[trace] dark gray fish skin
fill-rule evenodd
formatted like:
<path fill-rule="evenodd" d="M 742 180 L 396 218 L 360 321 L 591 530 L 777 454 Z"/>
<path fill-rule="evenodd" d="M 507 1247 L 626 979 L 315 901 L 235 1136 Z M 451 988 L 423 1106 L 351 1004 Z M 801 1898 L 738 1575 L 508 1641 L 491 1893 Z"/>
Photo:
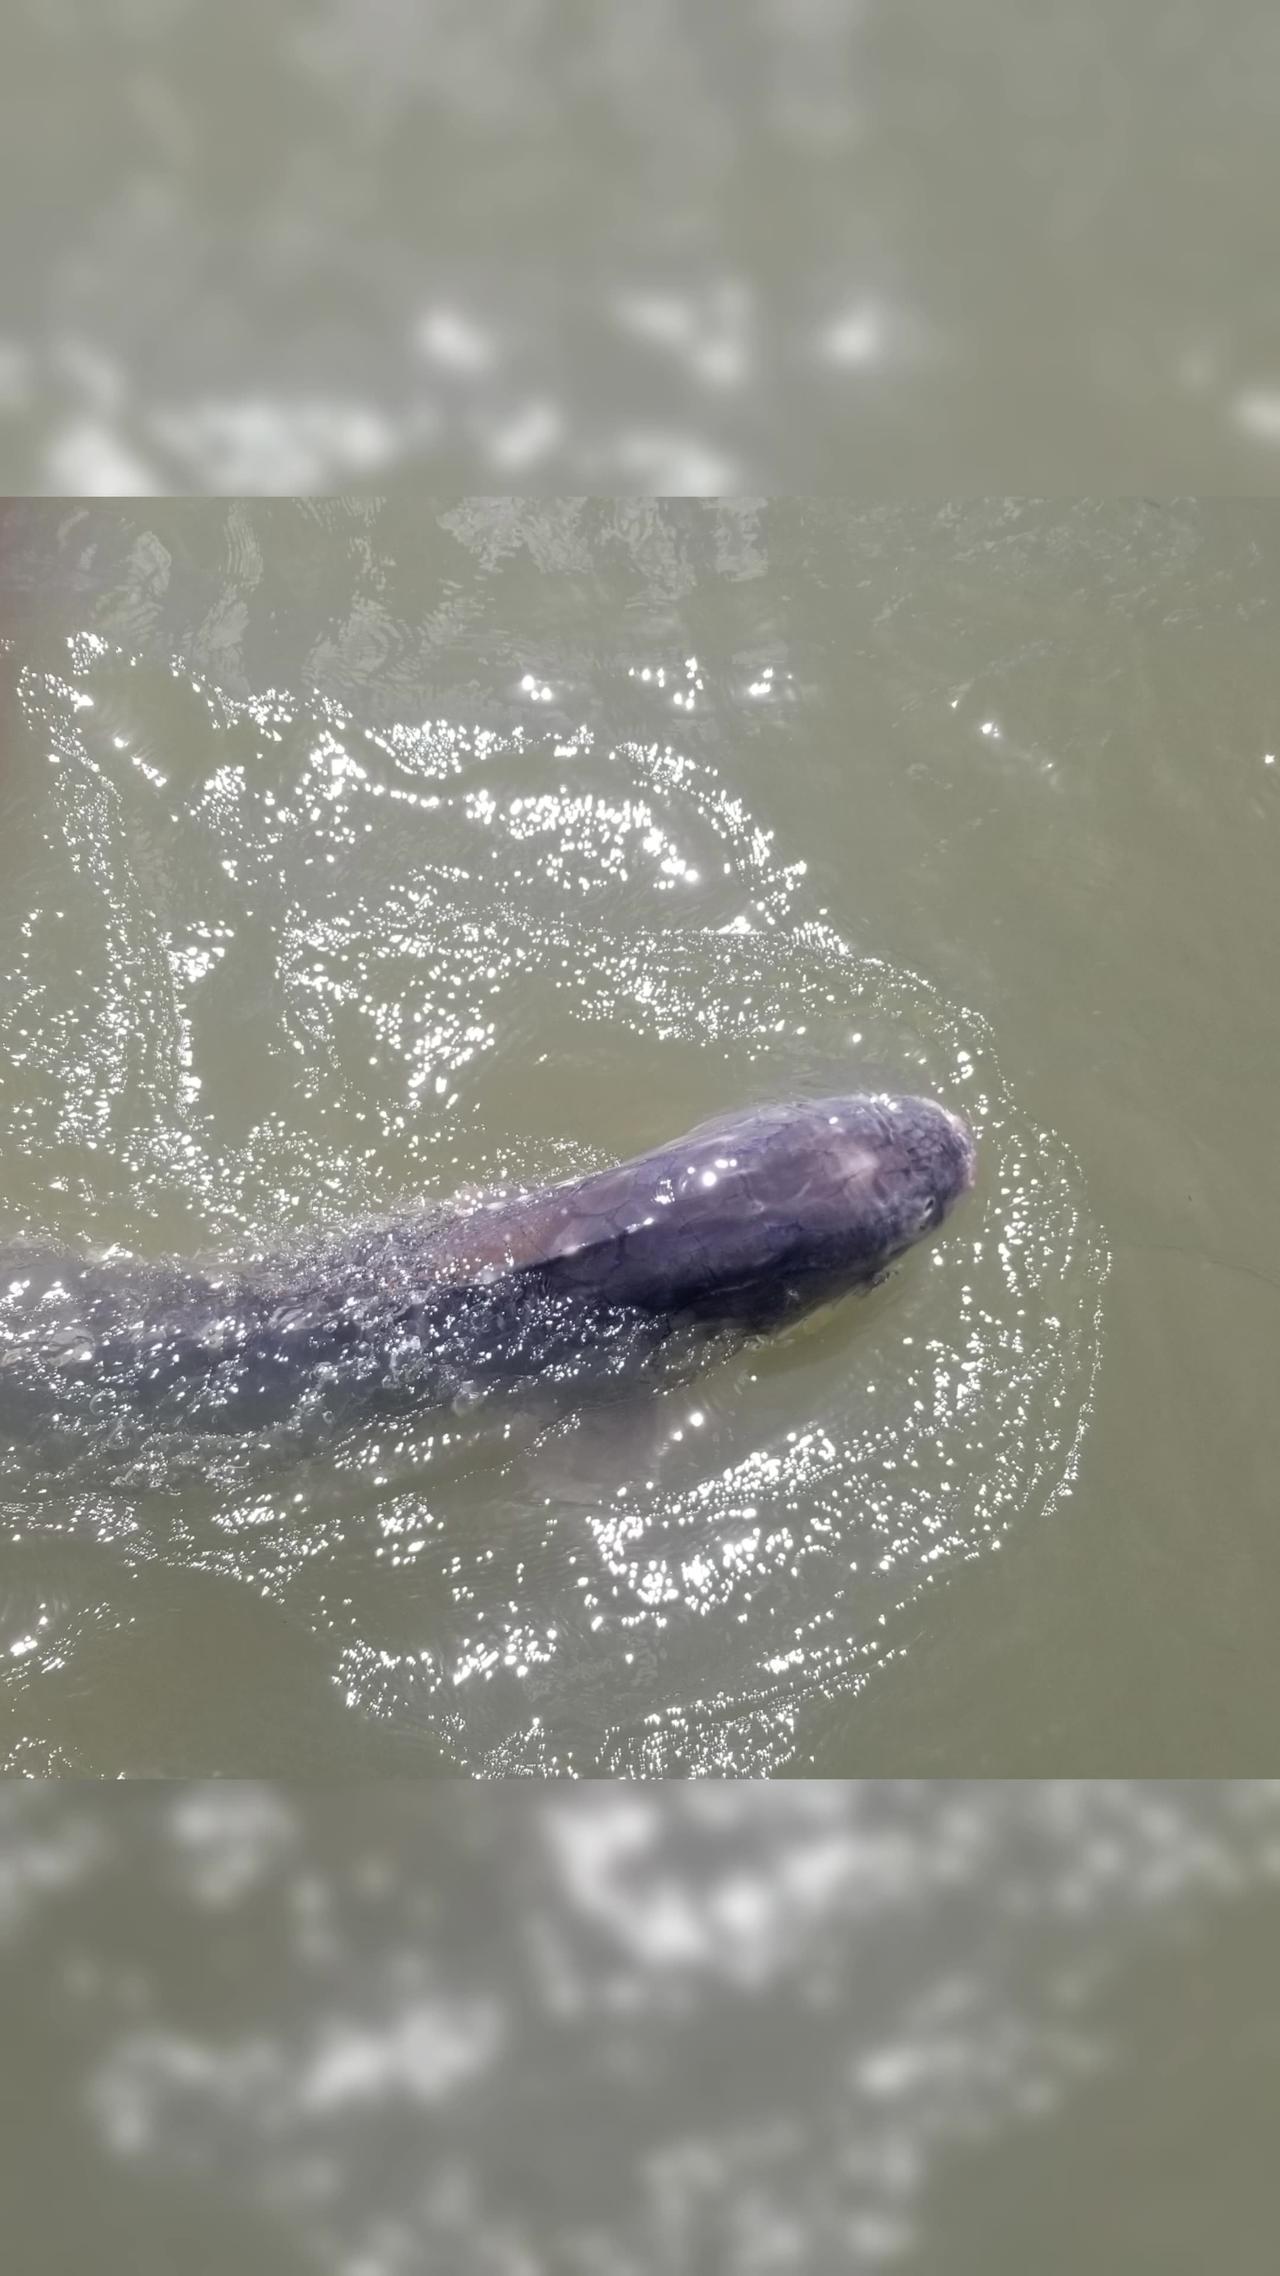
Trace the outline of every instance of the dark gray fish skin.
<path fill-rule="evenodd" d="M 937 1227 L 974 1180 L 975 1144 L 964 1122 L 937 1103 L 910 1097 L 846 1097 L 746 1108 L 607 1171 L 446 1216 L 403 1219 L 307 1257 L 271 1260 L 237 1275 L 17 1248 L 0 1254 L 0 1396 L 36 1381 L 64 1391 L 83 1383 L 146 1407 L 188 1412 L 205 1427 L 243 1428 L 275 1422 L 305 1390 L 375 1391 L 438 1400 L 580 1368 L 623 1366 L 680 1328 L 762 1330 L 879 1276 L 890 1262 Z"/>
<path fill-rule="evenodd" d="M 714 1121 L 637 1159 L 527 1203 L 542 1255 L 536 1268 L 548 1286 L 640 1310 L 759 1325 L 874 1279 L 891 1261 L 940 1224 L 973 1180 L 977 1156 L 971 1134 L 960 1119 L 932 1101 L 912 1098 L 840 1097 L 751 1109 Z"/>

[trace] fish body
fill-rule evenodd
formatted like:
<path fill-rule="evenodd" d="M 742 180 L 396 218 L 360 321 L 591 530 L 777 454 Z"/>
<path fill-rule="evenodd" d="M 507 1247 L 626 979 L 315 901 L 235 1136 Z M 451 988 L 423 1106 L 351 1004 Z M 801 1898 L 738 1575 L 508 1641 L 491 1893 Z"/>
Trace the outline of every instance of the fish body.
<path fill-rule="evenodd" d="M 370 1389 L 444 1400 L 596 1364 L 609 1368 L 656 1347 L 676 1330 L 759 1332 L 877 1279 L 898 1256 L 938 1227 L 974 1180 L 975 1142 L 961 1119 L 933 1100 L 854 1095 L 758 1106 L 720 1117 L 610 1169 L 454 1212 L 406 1216 L 303 1255 L 266 1259 L 238 1271 L 81 1256 L 26 1246 L 0 1254 L 0 1389 L 30 1377 L 67 1388 L 79 1380 L 150 1407 L 187 1404 L 208 1424 L 236 1427 L 272 1419 L 304 1390 Z"/>

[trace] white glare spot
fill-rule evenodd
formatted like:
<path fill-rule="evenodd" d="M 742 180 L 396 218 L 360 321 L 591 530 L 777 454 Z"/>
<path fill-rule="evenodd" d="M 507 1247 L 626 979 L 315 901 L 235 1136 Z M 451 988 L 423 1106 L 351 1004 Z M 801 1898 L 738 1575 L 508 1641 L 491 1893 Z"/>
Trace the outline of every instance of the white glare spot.
<path fill-rule="evenodd" d="M 829 362 L 849 368 L 870 365 L 883 354 L 885 330 L 882 314 L 873 304 L 863 303 L 848 312 L 825 330 L 820 339 L 821 350 Z"/>
<path fill-rule="evenodd" d="M 1280 391 L 1255 389 L 1244 391 L 1236 396 L 1233 406 L 1234 415 L 1237 425 L 1258 439 L 1272 443 L 1280 441 Z"/>
<path fill-rule="evenodd" d="M 490 367 L 493 361 L 493 345 L 479 328 L 456 312 L 445 308 L 430 310 L 421 320 L 417 330 L 417 340 L 421 351 L 440 365 L 454 370 L 475 373 Z"/>

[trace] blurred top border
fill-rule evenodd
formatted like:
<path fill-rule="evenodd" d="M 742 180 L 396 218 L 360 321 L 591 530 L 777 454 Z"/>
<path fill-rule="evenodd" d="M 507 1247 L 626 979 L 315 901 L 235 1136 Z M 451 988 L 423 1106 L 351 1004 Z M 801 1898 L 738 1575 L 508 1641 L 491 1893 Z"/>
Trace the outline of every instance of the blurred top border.
<path fill-rule="evenodd" d="M 0 487 L 11 494 L 298 494 L 417 480 L 437 490 L 683 494 L 839 493 L 861 496 L 1280 490 L 1280 380 L 1270 222 L 1280 200 L 1280 15 L 1263 0 L 1079 0 L 1071 10 L 1033 10 L 1017 0 L 715 0 L 579 7 L 541 0 L 285 0 L 269 11 L 244 0 L 12 0 L 0 138 L 5 290 L 0 308 Z"/>

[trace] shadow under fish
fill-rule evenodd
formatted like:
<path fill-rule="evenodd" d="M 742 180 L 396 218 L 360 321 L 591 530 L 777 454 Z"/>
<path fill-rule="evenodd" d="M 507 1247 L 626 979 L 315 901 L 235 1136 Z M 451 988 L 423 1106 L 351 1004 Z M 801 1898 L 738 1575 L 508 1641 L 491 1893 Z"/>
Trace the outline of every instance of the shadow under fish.
<path fill-rule="evenodd" d="M 0 1422 L 52 1408 L 97 1409 L 119 1429 L 121 1417 L 206 1431 L 264 1433 L 307 1420 L 343 1421 L 365 1403 L 466 1407 L 503 1388 L 556 1386 L 568 1397 L 652 1365 L 684 1371 L 709 1341 L 765 1333 L 880 1277 L 894 1260 L 937 1228 L 975 1179 L 975 1141 L 963 1120 L 932 1100 L 877 1094 L 748 1107 L 603 1172 L 458 1211 L 404 1217 L 306 1253 L 253 1260 L 237 1270 L 81 1256 L 23 1242 L 0 1250 Z"/>

